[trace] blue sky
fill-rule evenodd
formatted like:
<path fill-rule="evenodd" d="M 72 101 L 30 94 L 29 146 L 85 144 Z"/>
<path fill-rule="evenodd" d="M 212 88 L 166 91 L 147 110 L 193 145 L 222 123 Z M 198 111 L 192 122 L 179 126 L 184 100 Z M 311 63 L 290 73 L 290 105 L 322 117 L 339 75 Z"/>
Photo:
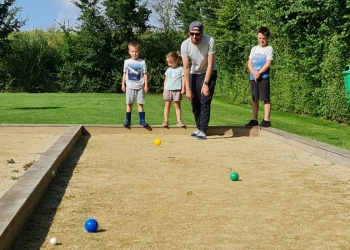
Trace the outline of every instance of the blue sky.
<path fill-rule="evenodd" d="M 27 19 L 26 23 L 27 24 L 21 27 L 22 31 L 35 29 L 39 29 L 46 30 L 54 25 L 58 22 L 63 24 L 65 21 L 67 25 L 68 23 L 73 26 L 77 23 L 77 19 L 80 13 L 80 9 L 78 8 L 71 2 L 73 0 L 16 0 L 15 6 L 23 8 L 20 13 L 19 13 L 22 19 Z M 150 20 L 153 25 L 155 25 L 154 17 L 151 17 Z"/>
<path fill-rule="evenodd" d="M 45 30 L 57 22 L 63 23 L 65 21 L 69 21 L 70 24 L 73 25 L 77 22 L 77 18 L 80 10 L 69 0 L 17 0 L 14 6 L 21 7 L 22 11 L 20 13 L 22 19 L 28 19 L 25 26 L 20 29 L 22 30 L 42 29 Z"/>

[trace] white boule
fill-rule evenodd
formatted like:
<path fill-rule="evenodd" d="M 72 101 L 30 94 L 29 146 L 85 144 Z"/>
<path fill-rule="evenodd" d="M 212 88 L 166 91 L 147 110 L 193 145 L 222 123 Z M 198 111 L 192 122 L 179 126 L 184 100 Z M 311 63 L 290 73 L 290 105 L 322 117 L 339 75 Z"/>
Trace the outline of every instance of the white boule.
<path fill-rule="evenodd" d="M 57 243 L 57 238 L 54 237 L 50 239 L 50 242 L 52 245 L 56 245 Z"/>

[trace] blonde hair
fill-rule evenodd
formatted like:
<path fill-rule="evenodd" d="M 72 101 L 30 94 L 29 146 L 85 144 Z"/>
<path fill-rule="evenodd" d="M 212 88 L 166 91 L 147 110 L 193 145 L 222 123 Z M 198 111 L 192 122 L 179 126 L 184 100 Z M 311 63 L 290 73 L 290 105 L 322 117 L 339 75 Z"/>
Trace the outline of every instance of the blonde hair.
<path fill-rule="evenodd" d="M 173 52 L 169 52 L 166 56 L 166 60 L 165 60 L 167 63 L 167 59 L 171 59 L 174 60 L 178 65 L 180 61 L 180 57 L 181 58 L 178 52 L 171 51 Z"/>
<path fill-rule="evenodd" d="M 129 41 L 128 48 L 129 49 L 131 48 L 129 47 L 134 47 L 139 49 L 140 51 L 140 44 L 138 42 L 134 41 L 130 42 Z"/>

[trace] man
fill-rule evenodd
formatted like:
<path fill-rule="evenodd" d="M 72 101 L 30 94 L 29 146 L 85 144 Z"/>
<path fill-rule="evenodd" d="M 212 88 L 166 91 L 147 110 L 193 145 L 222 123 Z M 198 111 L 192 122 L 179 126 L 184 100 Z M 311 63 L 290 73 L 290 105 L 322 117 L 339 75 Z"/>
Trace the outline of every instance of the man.
<path fill-rule="evenodd" d="M 216 59 L 215 55 L 216 51 L 215 46 L 214 39 L 207 35 L 203 34 L 203 24 L 197 21 L 193 21 L 189 27 L 189 38 L 182 42 L 181 47 L 181 54 L 184 71 L 184 79 L 186 90 L 186 96 L 191 102 L 192 108 L 197 128 L 197 130 L 191 133 L 191 136 L 196 137 L 199 139 L 206 139 L 206 130 L 207 130 L 210 118 L 210 109 L 216 83 L 217 74 L 216 67 Z"/>

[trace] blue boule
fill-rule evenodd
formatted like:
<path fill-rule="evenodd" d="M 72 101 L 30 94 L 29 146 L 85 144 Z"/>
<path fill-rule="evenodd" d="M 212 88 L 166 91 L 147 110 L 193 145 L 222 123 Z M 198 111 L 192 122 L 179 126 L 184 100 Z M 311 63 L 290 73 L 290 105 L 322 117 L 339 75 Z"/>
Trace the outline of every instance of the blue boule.
<path fill-rule="evenodd" d="M 85 226 L 84 224 L 86 231 L 88 231 L 89 233 L 93 233 L 97 232 L 98 227 L 98 223 L 95 219 L 91 218 L 87 220 L 86 219 Z"/>

